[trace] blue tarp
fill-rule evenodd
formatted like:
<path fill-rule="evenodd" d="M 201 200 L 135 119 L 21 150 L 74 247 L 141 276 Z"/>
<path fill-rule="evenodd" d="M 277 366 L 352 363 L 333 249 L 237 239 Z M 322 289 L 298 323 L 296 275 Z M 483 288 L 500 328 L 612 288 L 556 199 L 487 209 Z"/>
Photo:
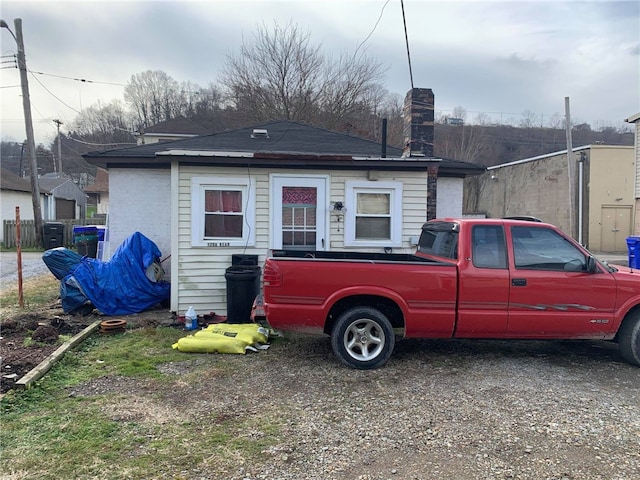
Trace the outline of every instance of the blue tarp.
<path fill-rule="evenodd" d="M 49 269 L 58 280 L 62 280 L 67 275 L 75 269 L 82 261 L 82 256 L 75 252 L 64 247 L 59 247 L 47 250 L 43 254 L 42 259 Z"/>
<path fill-rule="evenodd" d="M 116 315 L 142 312 L 168 299 L 170 295 L 170 283 L 160 280 L 154 281 L 155 270 L 152 265 L 158 266 L 161 253 L 155 243 L 137 231 L 125 240 L 119 247 L 108 262 L 80 256 L 74 252 L 61 247 L 46 251 L 43 255 L 43 260 L 54 275 L 61 280 L 61 298 L 64 311 L 74 313 L 80 311 L 86 312 L 86 306 L 91 304 L 105 315 Z M 148 268 L 151 273 L 147 276 Z"/>
<path fill-rule="evenodd" d="M 170 294 L 170 283 L 163 281 L 151 281 L 146 274 L 146 269 L 161 258 L 161 253 L 155 243 L 137 231 L 125 240 L 107 262 L 85 257 L 73 272 L 69 274 L 73 276 L 84 294 L 99 311 L 106 315 L 113 315 L 137 313 L 148 309 L 168 299 Z"/>

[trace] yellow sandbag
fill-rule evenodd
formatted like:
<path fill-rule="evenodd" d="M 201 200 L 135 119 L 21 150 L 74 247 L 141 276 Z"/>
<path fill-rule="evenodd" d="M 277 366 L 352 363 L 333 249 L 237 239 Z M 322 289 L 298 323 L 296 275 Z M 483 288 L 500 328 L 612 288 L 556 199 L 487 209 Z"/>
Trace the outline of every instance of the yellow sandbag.
<path fill-rule="evenodd" d="M 264 335 L 247 331 L 247 332 L 217 332 L 213 332 L 209 330 L 200 330 L 194 334 L 195 337 L 200 338 L 205 338 L 213 336 L 217 336 L 222 335 L 226 337 L 235 339 L 243 342 L 248 345 L 253 345 L 259 343 L 267 343 Z"/>
<path fill-rule="evenodd" d="M 223 334 L 231 337 L 244 339 L 251 345 L 258 343 L 267 343 L 269 333 L 267 329 L 255 323 L 243 324 L 227 324 L 221 323 L 207 326 L 207 328 L 196 333 L 196 336 L 212 333 Z"/>
<path fill-rule="evenodd" d="M 172 347 L 182 352 L 199 353 L 226 353 L 245 354 L 248 343 L 239 339 L 219 334 L 210 333 L 210 335 L 197 337 L 190 335 L 186 337 L 179 339 L 177 343 L 173 344 Z"/>

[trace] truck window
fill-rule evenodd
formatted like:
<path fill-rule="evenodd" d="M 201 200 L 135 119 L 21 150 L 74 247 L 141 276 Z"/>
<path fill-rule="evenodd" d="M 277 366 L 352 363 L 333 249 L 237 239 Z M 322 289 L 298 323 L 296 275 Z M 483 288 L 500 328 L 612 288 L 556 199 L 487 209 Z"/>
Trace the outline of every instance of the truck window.
<path fill-rule="evenodd" d="M 426 223 L 423 227 L 418 246 L 418 252 L 436 256 L 457 259 L 458 228 L 457 224 L 445 222 Z"/>
<path fill-rule="evenodd" d="M 515 268 L 520 269 L 551 270 L 576 271 L 586 271 L 586 256 L 568 240 L 555 231 L 548 228 L 539 228 L 515 226 L 510 229 L 513 245 Z"/>
<path fill-rule="evenodd" d="M 504 236 L 503 228 L 499 225 L 478 225 L 473 227 L 472 232 L 472 259 L 474 266 L 481 268 L 507 268 L 507 261 Z"/>

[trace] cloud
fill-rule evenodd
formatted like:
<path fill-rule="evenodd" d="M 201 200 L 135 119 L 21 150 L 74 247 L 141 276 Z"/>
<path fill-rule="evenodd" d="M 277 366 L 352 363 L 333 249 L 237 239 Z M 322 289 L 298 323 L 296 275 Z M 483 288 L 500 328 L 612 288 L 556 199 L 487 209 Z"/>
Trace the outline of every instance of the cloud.
<path fill-rule="evenodd" d="M 251 42 L 257 25 L 290 22 L 310 34 L 312 44 L 322 44 L 322 52 L 332 56 L 354 51 L 362 43 L 362 51 L 386 67 L 386 89 L 402 96 L 411 88 L 402 14 L 398 0 L 331 0 L 279 1 L 275 0 L 145 1 L 7 1 L 2 2 L 2 17 L 12 25 L 12 18 L 22 17 L 28 66 L 31 70 L 56 76 L 30 77 L 34 121 L 39 139 L 53 138 L 56 129 L 50 119 L 59 118 L 71 124 L 76 112 L 100 100 L 105 103 L 122 96 L 124 88 L 115 84 L 126 84 L 133 74 L 149 70 L 162 70 L 179 82 L 189 81 L 203 86 L 217 81 L 227 55 L 237 53 L 242 42 Z M 495 116 L 517 115 L 525 109 L 549 116 L 564 109 L 564 96 L 571 96 L 572 110 L 585 121 L 603 120 L 613 123 L 640 111 L 638 58 L 640 54 L 640 1 L 577 2 L 573 1 L 408 1 L 404 2 L 414 86 L 434 89 L 437 109 L 446 110 L 462 104 L 469 112 L 497 112 Z M 2 135 L 20 139 L 24 134 L 19 89 L 5 88 L 2 92 Z M 20 83 L 17 70 L 0 70 L 2 87 Z M 2 31 L 2 54 L 16 52 L 9 36 Z"/>

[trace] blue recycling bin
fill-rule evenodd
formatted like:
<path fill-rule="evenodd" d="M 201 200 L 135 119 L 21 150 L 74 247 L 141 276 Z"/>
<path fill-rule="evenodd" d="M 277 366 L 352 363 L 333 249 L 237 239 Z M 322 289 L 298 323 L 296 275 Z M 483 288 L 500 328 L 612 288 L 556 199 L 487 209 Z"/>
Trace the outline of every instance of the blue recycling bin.
<path fill-rule="evenodd" d="M 628 250 L 628 266 L 632 268 L 640 268 L 640 237 L 631 236 L 626 239 Z"/>

